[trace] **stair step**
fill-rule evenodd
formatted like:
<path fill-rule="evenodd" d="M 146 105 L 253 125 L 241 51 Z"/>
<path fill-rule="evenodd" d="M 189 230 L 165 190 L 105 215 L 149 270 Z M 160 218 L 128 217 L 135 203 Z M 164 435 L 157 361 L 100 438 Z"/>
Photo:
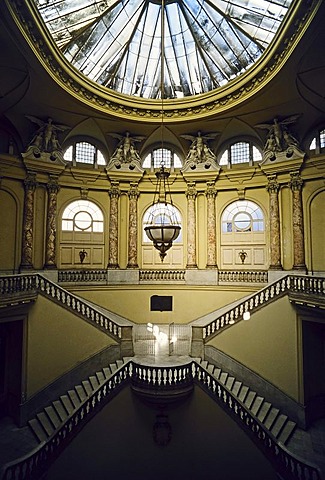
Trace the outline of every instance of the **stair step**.
<path fill-rule="evenodd" d="M 89 379 L 91 385 L 93 389 L 94 390 L 95 390 L 99 387 L 99 383 L 97 377 L 95 376 L 90 376 Z"/>
<path fill-rule="evenodd" d="M 280 434 L 288 418 L 286 415 L 282 414 L 280 414 L 277 418 L 271 430 L 272 433 L 277 439 Z"/>
<path fill-rule="evenodd" d="M 219 380 L 224 386 L 226 382 L 228 377 L 228 373 L 224 372 L 222 372 L 219 378 Z"/>
<path fill-rule="evenodd" d="M 256 396 L 256 392 L 250 390 L 247 395 L 244 402 L 245 406 L 250 409 Z"/>
<path fill-rule="evenodd" d="M 74 409 L 78 408 L 81 403 L 80 399 L 79 399 L 75 390 L 70 390 L 67 392 L 70 399 L 74 408 Z"/>
<path fill-rule="evenodd" d="M 82 402 L 87 399 L 87 396 L 85 391 L 82 385 L 77 385 L 75 388 L 75 390 L 81 402 Z"/>
<path fill-rule="evenodd" d="M 102 369 L 105 377 L 107 379 L 111 377 L 112 373 L 109 367 L 105 367 Z"/>
<path fill-rule="evenodd" d="M 96 376 L 100 385 L 104 383 L 106 379 L 105 378 L 104 373 L 101 371 L 97 372 L 96 371 Z"/>
<path fill-rule="evenodd" d="M 248 387 L 244 385 L 243 385 L 239 393 L 238 397 L 241 402 L 244 402 L 247 394 L 248 394 L 249 388 L 250 387 Z"/>
<path fill-rule="evenodd" d="M 215 368 L 213 374 L 214 378 L 219 379 L 220 375 L 222 371 L 220 368 Z"/>
<path fill-rule="evenodd" d="M 113 363 L 109 365 L 110 368 L 113 375 L 117 370 L 117 365 Z"/>
<path fill-rule="evenodd" d="M 260 409 L 260 410 L 257 417 L 261 422 L 263 422 L 267 415 L 271 407 L 271 405 L 270 403 L 265 401 Z"/>
<path fill-rule="evenodd" d="M 232 388 L 232 393 L 236 396 L 238 396 L 240 390 L 242 386 L 242 382 L 239 381 L 235 381 Z"/>
<path fill-rule="evenodd" d="M 67 410 L 65 408 L 60 400 L 57 400 L 52 403 L 61 421 L 65 421 L 68 416 Z"/>
<path fill-rule="evenodd" d="M 278 438 L 278 440 L 284 444 L 288 441 L 296 427 L 296 423 L 290 420 L 288 420 L 285 425 L 280 434 Z"/>
<path fill-rule="evenodd" d="M 124 364 L 123 360 L 117 359 L 119 360 L 116 360 L 117 367 L 120 368 L 124 365 Z"/>
<path fill-rule="evenodd" d="M 28 423 L 36 437 L 39 442 L 46 441 L 48 437 L 47 436 L 42 426 L 37 418 L 34 418 L 30 420 L 29 419 Z"/>
<path fill-rule="evenodd" d="M 36 415 L 36 416 L 46 433 L 48 437 L 54 432 L 54 427 L 51 423 L 48 417 L 45 412 L 41 412 Z"/>
<path fill-rule="evenodd" d="M 207 369 L 208 363 L 209 362 L 205 360 L 201 360 L 201 366 L 206 369 Z"/>
<path fill-rule="evenodd" d="M 215 366 L 212 364 L 208 364 L 207 369 L 210 374 L 213 375 L 214 369 L 215 371 Z"/>
<path fill-rule="evenodd" d="M 269 413 L 263 423 L 268 430 L 271 430 L 272 426 L 273 426 L 276 419 L 279 413 L 279 409 L 272 407 Z"/>
<path fill-rule="evenodd" d="M 264 401 L 264 398 L 260 396 L 257 395 L 255 398 L 253 403 L 251 407 L 251 411 L 255 417 L 258 413 L 260 408 Z"/>
<path fill-rule="evenodd" d="M 74 407 L 68 395 L 62 395 L 60 398 L 69 416 L 74 410 Z"/>
<path fill-rule="evenodd" d="M 231 391 L 233 385 L 235 381 L 235 378 L 231 376 L 230 375 L 227 379 L 225 386 Z"/>
<path fill-rule="evenodd" d="M 93 393 L 93 389 L 92 386 L 88 380 L 86 380 L 82 382 L 83 387 L 88 397 Z"/>
<path fill-rule="evenodd" d="M 62 423 L 60 418 L 55 410 L 52 406 L 48 406 L 44 409 L 54 428 L 55 429 L 57 429 L 61 424 Z"/>

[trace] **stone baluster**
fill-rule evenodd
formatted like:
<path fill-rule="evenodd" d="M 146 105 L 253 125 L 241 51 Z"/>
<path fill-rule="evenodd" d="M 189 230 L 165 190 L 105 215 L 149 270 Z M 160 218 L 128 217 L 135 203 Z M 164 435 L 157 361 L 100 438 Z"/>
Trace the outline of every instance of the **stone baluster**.
<path fill-rule="evenodd" d="M 23 232 L 22 233 L 22 249 L 21 262 L 20 269 L 33 269 L 33 259 L 34 237 L 34 193 L 37 185 L 36 178 L 36 174 L 30 172 L 24 182 L 25 191 L 24 202 Z"/>
<path fill-rule="evenodd" d="M 302 198 L 302 188 L 303 182 L 299 173 L 300 172 L 290 172 L 291 179 L 289 185 L 291 189 L 292 193 L 292 204 L 293 232 L 294 262 L 293 269 L 298 270 L 306 270 L 305 260 L 304 237 L 303 217 Z"/>
<path fill-rule="evenodd" d="M 118 230 L 119 224 L 118 220 L 119 207 L 118 209 L 119 203 L 120 192 L 119 187 L 119 182 L 115 181 L 111 181 L 111 187 L 108 192 L 110 197 L 110 207 L 109 230 L 109 255 L 108 268 L 119 268 L 118 259 Z"/>
<path fill-rule="evenodd" d="M 56 178 L 50 176 L 50 180 L 47 185 L 48 197 L 47 215 L 46 238 L 45 263 L 44 268 L 56 268 L 56 244 L 57 222 L 57 195 L 60 188 Z"/>
<path fill-rule="evenodd" d="M 127 268 L 138 268 L 137 255 L 138 233 L 138 225 L 137 212 L 139 192 L 138 189 L 138 184 L 134 182 L 130 182 L 130 189 L 128 193 L 129 201 L 129 224 L 128 247 L 128 261 Z"/>
<path fill-rule="evenodd" d="M 217 194 L 214 182 L 207 182 L 206 196 L 207 200 L 207 263 L 206 268 L 217 268 L 216 257 L 216 220 L 215 199 Z"/>
<path fill-rule="evenodd" d="M 270 226 L 270 270 L 282 270 L 281 257 L 280 230 L 279 204 L 278 195 L 279 189 L 280 187 L 278 183 L 275 175 L 270 175 L 268 178 L 268 184 L 266 188 L 269 193 L 269 204 Z"/>
<path fill-rule="evenodd" d="M 196 202 L 197 192 L 195 186 L 195 182 L 189 182 L 187 185 L 186 198 L 187 196 L 187 268 L 197 268 L 196 253 Z"/>

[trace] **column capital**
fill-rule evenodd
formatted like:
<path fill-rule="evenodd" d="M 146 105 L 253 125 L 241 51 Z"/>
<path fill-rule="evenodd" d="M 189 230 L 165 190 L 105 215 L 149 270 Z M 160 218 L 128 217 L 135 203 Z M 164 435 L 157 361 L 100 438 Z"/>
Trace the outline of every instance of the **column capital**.
<path fill-rule="evenodd" d="M 277 180 L 276 175 L 271 175 L 267 177 L 268 179 L 268 183 L 266 187 L 267 191 L 270 193 L 278 193 L 280 186 Z"/>
<path fill-rule="evenodd" d="M 60 184 L 59 186 L 57 177 L 54 177 L 50 176 L 50 179 L 46 186 L 49 193 L 58 193 L 58 192 L 60 189 Z"/>
<path fill-rule="evenodd" d="M 24 184 L 26 192 L 28 190 L 35 191 L 36 187 L 38 186 L 38 182 L 36 180 L 36 173 L 31 173 L 29 172 L 24 180 Z"/>
<path fill-rule="evenodd" d="M 196 198 L 197 194 L 196 186 L 195 182 L 187 182 L 187 190 L 185 193 L 185 194 L 188 199 L 192 199 L 194 200 Z"/>
<path fill-rule="evenodd" d="M 111 185 L 108 191 L 109 196 L 112 198 L 119 198 L 121 194 L 119 187 L 119 183 L 118 181 L 114 181 L 110 183 L 112 184 Z"/>
<path fill-rule="evenodd" d="M 301 191 L 301 189 L 304 183 L 301 177 L 300 172 L 296 171 L 292 172 L 290 172 L 290 176 L 291 178 L 288 184 L 292 191 Z"/>
<path fill-rule="evenodd" d="M 217 194 L 217 191 L 215 187 L 215 182 L 211 181 L 207 181 L 206 184 L 206 189 L 205 194 L 207 198 L 215 198 Z"/>
<path fill-rule="evenodd" d="M 128 196 L 131 200 L 131 198 L 136 199 L 139 197 L 140 193 L 138 189 L 138 183 L 136 182 L 130 182 L 130 188 L 128 192 Z"/>

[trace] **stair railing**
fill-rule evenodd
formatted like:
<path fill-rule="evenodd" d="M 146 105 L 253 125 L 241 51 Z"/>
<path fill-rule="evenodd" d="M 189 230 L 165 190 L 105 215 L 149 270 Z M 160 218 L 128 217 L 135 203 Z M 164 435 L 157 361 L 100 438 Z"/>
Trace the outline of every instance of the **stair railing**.
<path fill-rule="evenodd" d="M 258 291 L 258 292 L 221 315 L 204 327 L 195 327 L 197 329 L 202 328 L 202 334 L 205 341 L 209 340 L 222 329 L 226 328 L 242 319 L 245 312 L 251 313 L 255 311 L 265 304 L 273 301 L 291 292 L 304 294 L 325 295 L 325 278 L 321 277 L 313 277 L 288 275 L 273 283 Z"/>
<path fill-rule="evenodd" d="M 245 432 L 247 432 L 257 445 L 270 460 L 275 467 L 277 472 L 281 473 L 283 479 L 288 480 L 321 480 L 321 473 L 319 469 L 316 465 L 308 464 L 302 459 L 288 451 L 288 449 L 268 431 L 259 419 L 252 414 L 239 399 L 232 394 L 222 383 L 215 378 L 199 364 L 195 362 L 193 366 L 195 382 L 207 393 L 228 413 L 240 424 L 244 427 Z"/>
<path fill-rule="evenodd" d="M 129 330 L 131 328 L 118 325 L 106 315 L 98 311 L 84 301 L 55 283 L 46 278 L 40 274 L 21 274 L 3 277 L 0 277 L 0 290 L 1 296 L 9 296 L 18 295 L 22 292 L 30 292 L 39 293 L 46 297 L 51 299 L 89 322 L 96 325 L 99 329 L 108 334 L 116 340 L 121 341 L 123 337 L 123 329 Z"/>
<path fill-rule="evenodd" d="M 94 391 L 49 438 L 46 442 L 42 442 L 29 454 L 4 466 L 0 472 L 0 480 L 36 480 L 49 467 L 51 463 L 62 451 L 66 445 L 80 430 L 85 423 L 89 420 L 132 379 L 141 381 L 142 385 L 147 384 L 149 388 L 156 382 L 153 372 L 162 368 L 165 373 L 161 376 L 160 385 L 171 386 L 177 385 L 178 381 L 194 381 L 210 395 L 223 408 L 240 423 L 281 473 L 285 480 L 321 480 L 321 475 L 317 466 L 305 463 L 302 459 L 290 453 L 263 425 L 241 402 L 216 379 L 198 363 L 194 361 L 182 368 L 171 366 L 165 367 L 147 366 L 139 365 L 130 360 L 124 364 L 110 377 L 98 387 Z"/>

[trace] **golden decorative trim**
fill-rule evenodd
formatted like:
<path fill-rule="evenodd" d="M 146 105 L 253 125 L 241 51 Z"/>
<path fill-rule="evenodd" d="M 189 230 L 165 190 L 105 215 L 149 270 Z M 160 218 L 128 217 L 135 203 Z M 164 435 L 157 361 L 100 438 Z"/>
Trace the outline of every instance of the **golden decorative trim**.
<path fill-rule="evenodd" d="M 22 2 L 18 0 L 5 0 L 8 10 L 31 48 L 43 66 L 56 82 L 60 86 L 80 101 L 101 112 L 123 119 L 155 123 L 161 123 L 161 101 L 129 96 L 117 93 L 92 81 L 70 66 L 69 62 L 63 56 L 48 32 L 33 2 L 29 0 Z M 289 12 L 289 17 L 276 36 L 264 55 L 245 73 L 224 86 L 207 93 L 183 98 L 164 101 L 164 121 L 168 123 L 204 118 L 211 116 L 229 109 L 246 100 L 256 93 L 272 79 L 282 67 L 306 30 L 322 2 L 321 0 L 299 0 Z"/>

